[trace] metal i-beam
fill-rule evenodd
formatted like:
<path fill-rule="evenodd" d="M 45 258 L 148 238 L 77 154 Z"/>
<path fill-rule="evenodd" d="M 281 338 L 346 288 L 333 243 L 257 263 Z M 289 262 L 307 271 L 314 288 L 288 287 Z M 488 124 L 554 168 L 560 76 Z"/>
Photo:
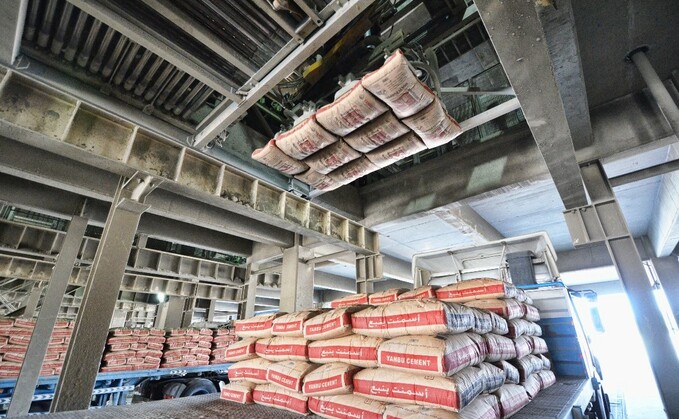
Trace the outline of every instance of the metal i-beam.
<path fill-rule="evenodd" d="M 121 179 L 92 267 L 90 275 L 83 297 L 60 377 L 55 392 L 50 411 L 57 412 L 89 409 L 93 389 L 100 366 L 102 353 L 105 346 L 109 328 L 128 259 L 141 214 L 149 208 L 143 203 L 145 198 L 157 185 L 151 176 L 140 178 L 135 176 L 125 182 Z"/>
<path fill-rule="evenodd" d="M 302 44 L 297 47 L 259 82 L 249 90 L 247 94 L 241 102 L 230 104 L 201 131 L 196 135 L 193 141 L 193 146 L 198 149 L 202 149 L 220 133 L 243 116 L 250 107 L 304 62 L 322 46 L 341 30 L 363 11 L 375 1 L 373 0 L 350 0 L 343 3 L 329 19 L 311 36 Z"/>
<path fill-rule="evenodd" d="M 194 77 L 230 100 L 236 102 L 240 100 L 240 96 L 234 93 L 234 88 L 238 87 L 218 72 L 210 68 L 204 63 L 200 62 L 188 51 L 183 50 L 146 26 L 131 21 L 126 17 L 111 9 L 112 4 L 98 0 L 67 0 L 72 4 L 86 13 L 103 22 L 108 26 L 126 36 L 134 42 L 138 44 L 167 61 L 179 69 Z"/>
<path fill-rule="evenodd" d="M 527 122 L 566 208 L 582 206 L 588 203 L 576 157 L 568 121 L 554 72 L 554 68 L 547 43 L 543 26 L 538 15 L 542 6 L 533 1 L 516 1 L 476 0 L 475 3 L 497 53 L 524 112 Z"/>
<path fill-rule="evenodd" d="M 72 216 L 65 238 L 50 279 L 48 283 L 46 293 L 30 339 L 7 413 L 7 417 L 12 417 L 28 415 L 35 389 L 49 344 L 54 326 L 60 311 L 61 303 L 69 281 L 70 276 L 82 242 L 87 225 L 87 219 L 77 216 Z"/>
<path fill-rule="evenodd" d="M 0 3 L 0 62 L 7 64 L 12 65 L 19 54 L 20 47 L 28 4 L 28 0 L 5 0 Z"/>
<path fill-rule="evenodd" d="M 671 310 L 678 325 L 679 323 L 679 259 L 675 256 L 671 255 L 666 257 L 658 258 L 653 258 L 651 261 L 662 287 L 665 293 Z"/>
<path fill-rule="evenodd" d="M 304 259 L 308 259 L 309 254 L 308 250 L 300 246 L 301 238 L 296 238 L 296 245 L 283 251 L 283 259 L 281 281 L 280 310 L 284 312 L 293 312 L 311 308 L 313 304 L 314 272 L 311 264 L 304 263 Z"/>

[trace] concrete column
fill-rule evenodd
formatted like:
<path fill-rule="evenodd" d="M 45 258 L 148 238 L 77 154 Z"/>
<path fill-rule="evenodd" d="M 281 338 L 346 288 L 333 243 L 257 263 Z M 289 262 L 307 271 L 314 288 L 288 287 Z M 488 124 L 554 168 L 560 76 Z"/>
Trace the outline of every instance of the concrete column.
<path fill-rule="evenodd" d="M 30 318 L 35 314 L 41 296 L 44 289 L 44 286 L 38 285 L 32 289 L 25 302 L 23 313 L 23 317 Z"/>
<path fill-rule="evenodd" d="M 254 316 L 256 297 L 256 292 L 258 281 L 258 274 L 252 274 L 252 263 L 248 263 L 246 270 L 246 277 L 247 281 L 243 289 L 241 297 L 242 302 L 239 308 L 239 319 L 246 319 Z"/>
<path fill-rule="evenodd" d="M 183 319 L 185 300 L 185 298 L 181 297 L 174 296 L 170 296 L 167 303 L 164 303 L 166 308 L 165 317 L 164 327 L 167 329 L 174 328 L 181 328 Z"/>
<path fill-rule="evenodd" d="M 303 262 L 304 259 L 309 259 L 309 252 L 304 248 L 299 245 L 300 240 L 297 236 L 295 246 L 284 250 L 281 280 L 281 289 L 280 310 L 284 312 L 292 312 L 311 308 L 313 304 L 313 289 L 314 273 L 311 265 Z"/>
<path fill-rule="evenodd" d="M 678 324 L 679 324 L 679 259 L 675 256 L 667 256 L 669 257 L 657 258 L 653 258 L 652 263 L 663 289 L 665 293 L 671 309 Z"/>
<path fill-rule="evenodd" d="M 61 304 L 87 226 L 87 219 L 75 215 L 69 224 L 65 239 L 48 283 L 45 297 L 35 325 L 15 387 L 14 393 L 9 406 L 7 416 L 12 417 L 28 415 L 34 392 L 51 337 L 54 326 L 58 316 Z M 35 312 L 35 307 L 31 310 Z"/>
<path fill-rule="evenodd" d="M 209 322 L 213 322 L 214 320 L 216 310 L 216 306 L 217 300 L 210 300 L 206 315 L 206 321 Z"/>
<path fill-rule="evenodd" d="M 184 306 L 183 310 L 182 317 L 181 327 L 185 328 L 190 327 L 193 321 L 193 314 L 196 302 L 195 298 L 184 298 Z"/>
<path fill-rule="evenodd" d="M 89 409 L 92 392 L 100 366 L 101 359 L 129 255 L 141 215 L 150 207 L 142 202 L 157 185 L 149 175 L 143 179 L 136 176 L 128 180 L 121 181 L 116 192 L 91 269 L 60 378 L 59 378 L 50 410 L 56 412 Z"/>

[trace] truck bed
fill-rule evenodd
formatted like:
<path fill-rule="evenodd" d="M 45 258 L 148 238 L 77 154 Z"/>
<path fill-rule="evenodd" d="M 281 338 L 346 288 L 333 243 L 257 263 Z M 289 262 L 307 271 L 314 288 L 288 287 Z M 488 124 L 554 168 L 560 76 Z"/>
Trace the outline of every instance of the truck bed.
<path fill-rule="evenodd" d="M 140 419 L 211 418 L 291 419 L 295 418 L 299 419 L 303 416 L 272 408 L 256 405 L 245 406 L 230 402 L 221 401 L 218 394 L 209 395 L 150 402 L 124 406 L 104 408 L 100 410 L 91 411 L 67 412 L 40 416 L 51 418 L 69 418 L 117 419 L 121 418 Z M 568 414 L 572 405 L 588 387 L 588 380 L 580 378 L 560 378 L 555 385 L 540 393 L 532 402 L 513 417 L 517 419 L 533 419 L 562 418 Z M 318 416 L 307 416 L 313 418 Z"/>

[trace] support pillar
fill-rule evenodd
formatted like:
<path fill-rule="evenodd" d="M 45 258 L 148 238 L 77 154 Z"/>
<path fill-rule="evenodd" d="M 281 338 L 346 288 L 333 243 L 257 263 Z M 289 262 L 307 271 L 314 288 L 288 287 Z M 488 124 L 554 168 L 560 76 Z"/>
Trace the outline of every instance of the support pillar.
<path fill-rule="evenodd" d="M 57 385 L 51 407 L 51 412 L 57 412 L 88 409 L 91 403 L 92 392 L 100 366 L 101 359 L 129 255 L 141 215 L 150 207 L 143 203 L 146 197 L 157 185 L 151 176 L 141 178 L 136 175 L 129 180 L 120 182 L 113 201 L 91 269 L 60 378 Z"/>
<path fill-rule="evenodd" d="M 258 274 L 252 274 L 252 263 L 248 263 L 246 270 L 246 276 L 247 281 L 241 290 L 241 294 L 238 319 L 246 319 L 254 316 L 255 310 L 256 294 L 256 290 L 258 282 Z"/>
<path fill-rule="evenodd" d="M 184 298 L 184 307 L 182 315 L 181 327 L 184 328 L 190 327 L 193 321 L 193 314 L 196 302 L 196 298 Z"/>
<path fill-rule="evenodd" d="M 31 291 L 26 300 L 24 306 L 23 313 L 23 317 L 29 318 L 33 317 L 37 309 L 38 304 L 43 291 L 45 286 L 40 285 L 36 285 Z"/>
<path fill-rule="evenodd" d="M 281 288 L 280 311 L 285 312 L 292 312 L 312 308 L 313 304 L 314 273 L 312 265 L 303 261 L 310 258 L 310 252 L 301 246 L 301 236 L 295 236 L 295 246 L 284 250 L 281 277 Z"/>
<path fill-rule="evenodd" d="M 184 298 L 175 296 L 171 296 L 166 304 L 165 320 L 164 325 L 165 329 L 176 328 L 181 328 L 183 319 L 185 300 Z"/>
<path fill-rule="evenodd" d="M 206 321 L 209 322 L 214 322 L 214 319 L 216 311 L 216 306 L 217 300 L 209 300 L 209 304 L 206 315 Z"/>
<path fill-rule="evenodd" d="M 653 258 L 652 263 L 659 280 L 666 295 L 669 304 L 676 321 L 679 325 L 679 259 L 675 256 L 669 256 L 661 258 Z"/>
<path fill-rule="evenodd" d="M 70 222 L 65 238 L 47 287 L 46 294 L 32 333 L 31 337 L 8 410 L 7 416 L 12 417 L 28 415 L 35 389 L 51 337 L 54 326 L 58 316 L 62 300 L 67 288 L 69 279 L 82 242 L 87 225 L 87 219 L 75 215 Z M 42 290 L 41 288 L 35 288 L 29 297 L 29 301 L 37 292 L 36 305 Z M 30 313 L 26 311 L 26 315 L 32 315 L 36 307 L 32 307 Z M 25 309 L 29 310 L 28 304 Z"/>
<path fill-rule="evenodd" d="M 675 351 L 668 327 L 656 302 L 653 289 L 620 207 L 616 199 L 600 162 L 581 167 L 583 179 L 591 201 L 590 205 L 568 209 L 564 213 L 575 247 L 596 243 L 605 243 L 632 307 L 638 328 L 641 334 L 667 415 L 671 417 L 679 417 L 679 359 Z"/>
<path fill-rule="evenodd" d="M 374 292 L 374 282 L 384 280 L 383 267 L 383 256 L 379 254 L 366 256 L 360 255 L 356 255 L 356 270 L 357 292 L 360 293 L 370 293 Z"/>

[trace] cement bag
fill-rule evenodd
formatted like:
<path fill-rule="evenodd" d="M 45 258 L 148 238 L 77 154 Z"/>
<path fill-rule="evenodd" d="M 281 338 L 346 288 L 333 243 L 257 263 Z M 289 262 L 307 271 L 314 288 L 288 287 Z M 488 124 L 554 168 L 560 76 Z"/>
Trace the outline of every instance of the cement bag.
<path fill-rule="evenodd" d="M 436 291 L 439 287 L 430 285 L 428 286 L 424 286 L 404 293 L 398 296 L 398 300 L 428 299 L 435 298 L 436 296 Z"/>
<path fill-rule="evenodd" d="M 289 175 L 295 175 L 305 171 L 309 168 L 306 163 L 300 161 L 290 157 L 284 153 L 276 146 L 276 141 L 271 139 L 264 147 L 254 150 L 252 154 L 253 159 L 267 166 Z"/>
<path fill-rule="evenodd" d="M 487 299 L 470 301 L 465 303 L 466 306 L 483 309 L 493 312 L 505 319 L 509 320 L 523 317 L 525 313 L 523 304 L 514 299 L 508 299 Z"/>
<path fill-rule="evenodd" d="M 474 325 L 471 330 L 474 333 L 481 334 L 485 334 L 491 332 L 493 328 L 492 320 L 489 312 L 485 310 L 470 308 L 470 309 L 474 316 Z"/>
<path fill-rule="evenodd" d="M 240 361 L 230 366 L 228 370 L 228 375 L 229 381 L 234 382 L 246 381 L 258 384 L 262 384 L 267 383 L 266 377 L 267 373 L 267 369 L 271 366 L 272 362 L 261 358 L 255 358 L 250 360 Z"/>
<path fill-rule="evenodd" d="M 376 336 L 389 338 L 407 335 L 431 335 L 457 333 L 465 332 L 474 326 L 474 316 L 469 308 L 459 305 L 433 300 L 406 300 L 392 303 L 387 305 L 368 308 L 352 315 L 352 326 L 355 333 L 370 336 Z"/>
<path fill-rule="evenodd" d="M 343 94 L 332 103 L 322 107 L 316 112 L 316 116 L 318 123 L 330 132 L 340 136 L 345 136 L 365 124 L 386 112 L 389 108 L 364 88 L 359 80 L 350 90 Z"/>
<path fill-rule="evenodd" d="M 379 168 L 364 156 L 349 163 L 335 170 L 328 175 L 336 182 L 343 185 L 349 184 L 355 180 L 360 178 L 379 169 Z"/>
<path fill-rule="evenodd" d="M 483 393 L 491 393 L 497 391 L 505 382 L 505 374 L 503 370 L 489 363 L 482 362 L 477 367 L 480 371 L 481 376 L 483 381 Z"/>
<path fill-rule="evenodd" d="M 471 339 L 477 344 L 482 360 L 486 360 L 485 359 L 488 354 L 488 350 L 487 343 L 484 337 L 484 336 L 476 334 L 477 333 L 467 333 L 467 336 Z"/>
<path fill-rule="evenodd" d="M 524 335 L 529 336 L 542 336 L 542 331 L 541 327 L 537 324 L 523 319 L 513 319 L 508 321 L 509 332 L 508 332 L 507 336 L 513 338 Z"/>
<path fill-rule="evenodd" d="M 516 353 L 516 358 L 522 358 L 532 353 L 533 351 L 533 343 L 532 339 L 528 336 L 519 336 L 519 337 L 512 339 L 515 347 Z"/>
<path fill-rule="evenodd" d="M 399 295 L 407 291 L 406 289 L 400 288 L 393 288 L 380 292 L 374 293 L 369 295 L 368 300 L 368 305 L 382 305 L 393 302 L 398 300 Z"/>
<path fill-rule="evenodd" d="M 365 307 L 363 306 L 349 306 L 332 310 L 319 315 L 308 320 L 304 324 L 304 337 L 309 340 L 324 340 L 346 336 L 353 334 L 352 329 L 351 314 L 361 310 Z"/>
<path fill-rule="evenodd" d="M 339 139 L 323 128 L 317 121 L 315 115 L 311 116 L 290 130 L 281 134 L 275 138 L 277 147 L 285 154 L 297 160 L 302 160 L 313 154 L 323 148 L 336 142 Z"/>
<path fill-rule="evenodd" d="M 228 362 L 235 362 L 250 359 L 256 358 L 257 356 L 255 349 L 258 338 L 246 338 L 246 339 L 233 343 L 225 349 L 225 360 Z"/>
<path fill-rule="evenodd" d="M 308 341 L 304 338 L 296 337 L 278 337 L 264 338 L 257 341 L 255 348 L 257 355 L 265 359 L 276 362 L 289 360 L 300 361 L 308 361 L 307 350 Z"/>
<path fill-rule="evenodd" d="M 551 360 L 543 355 L 541 354 L 536 356 L 541 359 L 541 360 L 543 364 L 543 369 L 546 370 L 551 370 Z"/>
<path fill-rule="evenodd" d="M 536 307 L 524 303 L 523 306 L 524 310 L 524 314 L 523 318 L 527 320 L 532 322 L 536 322 L 540 320 L 540 315 L 538 310 Z"/>
<path fill-rule="evenodd" d="M 515 358 L 517 355 L 514 342 L 510 339 L 500 335 L 490 334 L 482 335 L 486 343 L 487 353 L 485 360 L 488 362 L 495 362 Z"/>
<path fill-rule="evenodd" d="M 532 374 L 527 378 L 525 382 L 521 383 L 521 385 L 525 390 L 530 400 L 533 400 L 537 395 L 541 389 L 541 382 L 537 375 L 538 374 Z"/>
<path fill-rule="evenodd" d="M 441 300 L 451 302 L 461 303 L 481 299 L 504 298 L 514 298 L 516 295 L 516 288 L 511 284 L 496 279 L 488 278 L 475 279 L 462 281 L 440 288 L 436 292 L 436 297 Z"/>
<path fill-rule="evenodd" d="M 358 293 L 360 294 L 351 295 L 334 300 L 330 304 L 331 308 L 338 308 L 368 304 L 368 295 L 364 293 Z"/>
<path fill-rule="evenodd" d="M 493 394 L 498 398 L 500 406 L 501 419 L 509 418 L 527 405 L 530 401 L 524 388 L 521 386 L 513 384 L 506 384 Z"/>
<path fill-rule="evenodd" d="M 522 289 L 518 288 L 516 290 L 516 297 L 517 301 L 530 305 L 534 305 L 533 304 L 532 298 Z"/>
<path fill-rule="evenodd" d="M 539 379 L 541 386 L 541 390 L 543 390 L 551 386 L 556 383 L 556 379 L 555 375 L 552 371 L 546 370 L 544 370 L 534 374 Z"/>
<path fill-rule="evenodd" d="M 481 375 L 478 369 L 474 367 L 469 367 L 450 377 L 432 376 L 426 376 L 382 368 L 368 369 L 358 372 L 354 378 L 354 393 L 373 399 L 391 403 L 406 404 L 413 404 L 443 408 L 457 413 L 466 406 L 483 391 L 483 383 Z"/>
<path fill-rule="evenodd" d="M 331 178 L 325 175 L 315 172 L 312 170 L 307 170 L 307 171 L 294 177 L 298 179 L 312 187 L 319 190 L 324 191 L 330 191 L 338 188 L 343 185 L 339 184 Z"/>
<path fill-rule="evenodd" d="M 320 310 L 305 310 L 284 315 L 275 319 L 272 324 L 272 333 L 276 336 L 299 337 L 304 337 L 304 322 L 311 318 L 324 313 Z"/>
<path fill-rule="evenodd" d="M 536 355 L 541 354 L 547 353 L 548 349 L 547 344 L 544 339 L 541 338 L 536 336 L 531 336 L 529 337 L 532 343 L 532 354 Z"/>
<path fill-rule="evenodd" d="M 304 415 L 308 415 L 308 398 L 302 394 L 289 391 L 270 384 L 256 386 L 253 391 L 253 401 L 258 404 L 288 411 Z"/>
<path fill-rule="evenodd" d="M 384 339 L 377 337 L 370 337 L 358 335 L 351 335 L 349 336 L 327 340 L 311 342 L 308 347 L 309 361 L 321 364 L 337 362 L 342 362 L 364 368 L 376 367 L 378 365 L 377 358 L 378 348 Z"/>
<path fill-rule="evenodd" d="M 392 112 L 387 112 L 374 120 L 359 128 L 350 134 L 344 137 L 344 140 L 354 149 L 362 153 L 367 153 L 405 134 L 410 131 L 408 127 L 403 124 L 394 116 Z"/>
<path fill-rule="evenodd" d="M 363 86 L 388 105 L 400 119 L 413 115 L 431 103 L 435 97 L 434 93 L 418 79 L 402 52 L 398 49 L 380 68 L 368 74 L 362 78 Z"/>
<path fill-rule="evenodd" d="M 337 419 L 353 419 L 357 418 L 364 419 L 383 419 L 383 414 L 388 404 L 379 401 L 352 394 L 317 397 L 310 397 L 308 403 L 310 411 L 324 418 Z"/>
<path fill-rule="evenodd" d="M 361 156 L 361 154 L 349 146 L 346 142 L 340 140 L 335 143 L 328 146 L 307 158 L 304 162 L 313 170 L 321 174 L 327 174 L 339 167 L 344 165 L 356 159 Z"/>
<path fill-rule="evenodd" d="M 494 363 L 494 365 L 504 371 L 505 377 L 505 383 L 519 384 L 520 380 L 520 375 L 518 369 L 507 361 L 502 361 Z"/>
<path fill-rule="evenodd" d="M 385 411 L 384 419 L 500 419 L 500 410 L 499 405 L 496 397 L 491 395 L 480 395 L 458 414 L 443 409 L 414 405 L 395 404 L 389 405 Z"/>
<path fill-rule="evenodd" d="M 287 313 L 278 312 L 280 313 L 272 313 L 259 315 L 248 319 L 234 321 L 235 331 L 236 335 L 242 338 L 253 337 L 261 338 L 272 337 L 272 328 L 273 320 Z"/>
<path fill-rule="evenodd" d="M 305 395 L 312 396 L 325 396 L 347 394 L 353 393 L 353 376 L 362 369 L 356 366 L 340 362 L 336 362 L 323 365 L 310 372 L 304 377 L 302 391 Z"/>
<path fill-rule="evenodd" d="M 426 375 L 450 376 L 468 366 L 480 364 L 484 358 L 483 352 L 475 340 L 471 339 L 468 333 L 443 337 L 425 336 L 404 336 L 391 339 L 384 342 L 378 348 L 378 363 L 380 367 Z"/>
<path fill-rule="evenodd" d="M 511 360 L 510 363 L 516 367 L 519 372 L 520 382 L 524 382 L 530 375 L 540 371 L 543 369 L 543 363 L 541 359 L 533 355 L 524 356 L 526 357 Z"/>
<path fill-rule="evenodd" d="M 243 381 L 241 382 L 235 382 L 225 385 L 221 390 L 220 395 L 220 399 L 243 404 L 253 404 L 252 392 L 255 386 L 252 382 Z"/>
<path fill-rule="evenodd" d="M 456 120 L 448 114 L 441 101 L 437 98 L 431 104 L 413 116 L 404 119 L 401 121 L 417 134 L 425 145 L 430 149 L 449 143 L 463 132 Z"/>
<path fill-rule="evenodd" d="M 495 334 L 501 335 L 505 335 L 509 333 L 508 321 L 503 318 L 492 312 L 489 312 L 490 316 L 491 316 L 492 328 L 491 332 Z"/>
<path fill-rule="evenodd" d="M 285 389 L 296 392 L 301 392 L 303 379 L 306 375 L 318 367 L 319 366 L 303 361 L 282 361 L 270 365 L 267 371 L 267 381 L 271 384 L 273 384 Z"/>
<path fill-rule="evenodd" d="M 366 157 L 379 168 L 383 168 L 399 161 L 406 157 L 410 156 L 427 148 L 414 133 L 410 132 L 366 154 Z"/>

